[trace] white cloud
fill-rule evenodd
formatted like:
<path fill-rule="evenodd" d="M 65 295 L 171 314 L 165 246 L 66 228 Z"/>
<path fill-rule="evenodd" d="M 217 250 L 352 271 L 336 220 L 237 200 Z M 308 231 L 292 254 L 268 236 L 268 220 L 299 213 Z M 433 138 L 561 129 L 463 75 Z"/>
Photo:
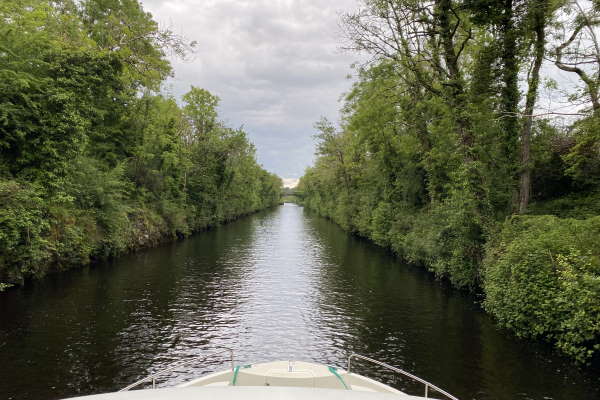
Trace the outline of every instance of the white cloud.
<path fill-rule="evenodd" d="M 299 179 L 289 178 L 284 178 L 283 181 L 283 186 L 286 188 L 294 188 L 298 185 L 299 181 Z"/>
<path fill-rule="evenodd" d="M 298 178 L 312 161 L 313 155 L 312 124 L 323 115 L 337 121 L 340 95 L 349 89 L 351 83 L 344 77 L 351 72 L 350 66 L 359 56 L 338 51 L 342 41 L 338 26 L 339 13 L 354 10 L 357 6 L 356 0 L 340 0 L 333 2 L 312 0 L 143 0 L 143 5 L 161 25 L 167 26 L 189 39 L 199 41 L 198 50 L 192 62 L 173 60 L 175 76 L 168 84 L 172 93 L 178 96 L 188 91 L 191 84 L 205 88 L 222 98 L 220 112 L 223 119 L 234 127 L 244 125 L 256 147 L 259 161 L 268 169 L 284 177 Z"/>

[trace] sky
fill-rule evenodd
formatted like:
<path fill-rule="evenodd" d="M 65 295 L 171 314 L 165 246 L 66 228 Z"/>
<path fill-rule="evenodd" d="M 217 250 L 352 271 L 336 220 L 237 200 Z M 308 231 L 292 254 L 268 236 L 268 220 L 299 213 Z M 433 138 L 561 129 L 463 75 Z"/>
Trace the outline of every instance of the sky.
<path fill-rule="evenodd" d="M 179 98 L 193 85 L 207 89 L 221 99 L 219 110 L 221 119 L 229 126 L 235 128 L 242 126 L 257 149 L 257 158 L 263 167 L 283 178 L 296 179 L 303 175 L 305 169 L 314 159 L 314 124 L 322 115 L 333 121 L 339 121 L 340 97 L 351 88 L 352 81 L 347 77 L 353 73 L 351 66 L 360 56 L 340 50 L 343 42 L 339 26 L 340 14 L 358 9 L 358 0 L 142 0 L 143 6 L 161 26 L 198 43 L 195 53 L 190 60 L 171 59 L 175 75 L 165 85 L 166 91 Z"/>

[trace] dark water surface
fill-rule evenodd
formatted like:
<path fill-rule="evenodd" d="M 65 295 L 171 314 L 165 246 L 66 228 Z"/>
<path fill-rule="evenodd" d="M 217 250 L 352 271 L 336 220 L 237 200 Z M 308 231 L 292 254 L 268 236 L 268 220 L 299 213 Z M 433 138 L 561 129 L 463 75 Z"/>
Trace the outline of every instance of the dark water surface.
<path fill-rule="evenodd" d="M 51 399 L 116 390 L 179 359 L 204 354 L 221 345 L 233 348 L 240 363 L 284 359 L 300 359 L 344 366 L 349 351 L 362 353 L 411 371 L 463 399 L 600 399 L 600 371 L 596 368 L 578 369 L 545 345 L 517 340 L 498 329 L 469 297 L 445 287 L 420 270 L 403 265 L 382 249 L 344 233 L 331 222 L 315 216 L 294 205 L 285 205 L 180 242 L 122 258 L 107 264 L 56 275 L 32 285 L 0 295 L 0 399 Z M 222 359 L 203 363 L 187 374 L 172 374 L 163 385 L 180 382 L 198 374 L 226 367 L 226 361 Z M 420 394 L 420 388 L 358 363 L 358 371 Z"/>

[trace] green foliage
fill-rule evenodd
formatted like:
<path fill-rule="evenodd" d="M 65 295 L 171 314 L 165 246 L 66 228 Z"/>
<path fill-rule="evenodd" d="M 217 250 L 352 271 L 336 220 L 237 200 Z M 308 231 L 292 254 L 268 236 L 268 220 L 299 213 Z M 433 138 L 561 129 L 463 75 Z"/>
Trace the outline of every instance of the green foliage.
<path fill-rule="evenodd" d="M 36 180 L 54 182 L 64 176 L 69 161 L 77 156 L 86 141 L 86 131 L 96 111 L 93 103 L 104 95 L 109 95 L 104 88 L 110 88 L 114 82 L 110 82 L 118 72 L 119 66 L 118 61 L 110 57 L 81 54 L 52 54 L 42 58 L 43 71 L 35 75 L 30 75 L 28 80 L 20 81 L 22 85 L 15 85 L 8 79 L 0 79 L 0 104 L 2 108 L 0 115 L 0 147 L 3 151 L 0 155 L 0 168 L 14 176 L 21 176 Z M 3 73 L 8 74 L 16 66 L 9 66 Z"/>
<path fill-rule="evenodd" d="M 44 264 L 49 261 L 49 244 L 47 237 L 51 225 L 45 216 L 47 211 L 39 189 L 31 185 L 23 184 L 13 180 L 0 180 L 0 281 L 21 282 L 23 276 L 37 276 L 42 273 Z"/>
<path fill-rule="evenodd" d="M 128 193 L 131 193 L 132 185 L 124 176 L 124 163 L 112 169 L 104 165 L 101 161 L 87 157 L 79 157 L 72 162 L 67 181 L 64 187 L 65 196 L 72 201 L 63 205 L 72 209 L 68 212 L 81 215 L 77 218 L 79 227 L 75 228 L 81 231 L 80 238 L 91 242 L 86 245 L 86 249 L 82 249 L 83 259 L 87 256 L 104 255 L 102 256 L 118 254 L 128 249 L 127 241 L 130 233 L 128 216 L 132 209 L 127 203 Z M 69 264 L 82 264 L 74 258 Z M 61 225 L 69 226 L 64 219 Z"/>
<path fill-rule="evenodd" d="M 13 286 L 13 285 L 0 282 L 0 292 L 1 292 Z"/>
<path fill-rule="evenodd" d="M 215 127 L 217 116 L 217 107 L 220 99 L 204 89 L 198 88 L 192 86 L 191 90 L 183 96 L 183 100 L 187 103 L 184 108 L 184 112 L 194 129 L 197 136 L 201 136 L 206 134 Z"/>
<path fill-rule="evenodd" d="M 513 217 L 503 225 L 497 237 L 489 244 L 484 267 L 485 308 L 499 320 L 500 324 L 515 331 L 520 337 L 551 338 L 560 349 L 582 362 L 588 361 L 600 348 L 598 337 L 600 330 L 600 256 L 596 240 L 600 234 L 600 216 L 584 220 L 562 219 L 550 216 L 530 217 Z"/>
<path fill-rule="evenodd" d="M 302 204 L 331 219 L 350 232 L 390 248 L 405 260 L 422 266 L 456 287 L 489 296 L 484 277 L 501 255 L 495 240 L 506 219 L 515 213 L 548 214 L 585 220 L 599 215 L 600 142 L 596 104 L 592 112 L 566 128 L 534 115 L 540 66 L 545 56 L 547 30 L 553 29 L 552 14 L 568 3 L 539 0 L 528 2 L 484 0 L 424 2 L 419 0 L 386 2 L 365 0 L 362 11 L 343 17 L 346 33 L 353 46 L 374 56 L 369 65 L 358 70 L 358 79 L 345 99 L 339 128 L 325 119 L 317 122 L 317 160 L 301 179 L 298 189 Z M 513 281 L 501 282 L 506 292 L 522 290 L 522 304 L 512 304 L 491 313 L 518 313 L 524 324 L 536 324 L 533 316 L 517 309 L 537 301 L 550 301 L 555 292 L 573 293 L 579 290 L 573 283 L 593 269 L 595 258 L 586 259 L 589 248 L 578 247 L 581 241 L 597 240 L 597 231 L 580 229 L 577 237 L 567 232 L 576 222 L 556 219 L 554 232 L 562 231 L 561 258 L 554 260 L 565 268 L 563 286 L 555 285 L 542 294 L 534 292 L 538 289 Z M 598 343 L 599 333 L 594 327 L 585 327 L 581 316 L 568 316 L 574 309 L 560 313 L 548 313 L 548 321 L 562 327 L 543 330 L 533 336 L 548 339 L 579 360 L 585 360 L 590 356 L 588 343 Z M 513 238 L 506 232 L 506 240 L 535 254 L 542 254 L 552 240 L 542 241 L 527 237 Z M 591 305 L 594 278 L 587 275 L 579 302 L 596 322 L 599 310 Z M 521 270 L 524 281 L 548 276 L 551 260 L 540 257 L 538 266 Z M 593 99 L 593 84 L 576 97 Z M 522 98 L 518 87 L 528 87 L 526 98 Z M 519 332 L 528 332 L 514 324 L 504 324 Z M 571 48 L 573 60 L 584 55 Z"/>
<path fill-rule="evenodd" d="M 160 84 L 171 72 L 171 67 L 165 56 L 165 51 L 168 46 L 177 50 L 182 46 L 171 32 L 159 30 L 157 22 L 153 20 L 151 14 L 145 11 L 137 0 L 82 0 L 79 6 L 80 19 L 90 38 L 100 49 L 114 53 L 125 64 L 125 72 L 122 77 L 123 81 L 136 89 L 142 87 L 157 89 Z"/>
<path fill-rule="evenodd" d="M 567 133 L 552 126 L 546 121 L 539 121 L 535 129 L 535 135 L 532 140 L 532 156 L 533 160 L 532 173 L 532 192 L 536 201 L 545 201 L 566 196 L 573 192 L 577 192 L 580 187 L 567 172 L 568 166 L 564 159 L 574 146 L 574 140 L 572 136 Z"/>
<path fill-rule="evenodd" d="M 600 186 L 600 114 L 578 122 L 574 127 L 575 133 L 575 144 L 568 154 L 563 158 L 568 165 L 567 174 L 573 178 L 576 182 L 585 187 L 596 187 Z"/>
<path fill-rule="evenodd" d="M 184 107 L 178 107 L 177 100 L 154 93 L 172 69 L 165 56 L 167 49 L 181 54 L 187 45 L 169 31 L 162 31 L 136 0 L 90 0 L 80 1 L 11 0 L 0 3 L 0 292 L 12 284 L 22 284 L 25 279 L 42 276 L 49 271 L 58 270 L 185 236 L 197 231 L 279 203 L 282 180 L 261 168 L 256 162 L 254 148 L 243 131 L 228 128 L 218 121 L 216 109 L 218 98 L 204 89 L 194 88 L 183 97 Z"/>
<path fill-rule="evenodd" d="M 584 219 L 600 215 L 600 193 L 596 192 L 584 192 L 582 193 L 574 193 L 555 199 L 534 203 L 530 208 L 530 213 L 538 215 L 553 215 L 567 218 Z"/>

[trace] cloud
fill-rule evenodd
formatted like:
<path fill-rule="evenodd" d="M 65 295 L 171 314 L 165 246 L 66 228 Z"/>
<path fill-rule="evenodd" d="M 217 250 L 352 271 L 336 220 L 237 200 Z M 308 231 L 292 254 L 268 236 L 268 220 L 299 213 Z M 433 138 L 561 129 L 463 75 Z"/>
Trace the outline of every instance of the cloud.
<path fill-rule="evenodd" d="M 298 183 L 299 183 L 299 179 L 289 178 L 284 178 L 283 181 L 283 186 L 286 188 L 293 188 L 297 187 Z"/>
<path fill-rule="evenodd" d="M 311 164 L 314 150 L 312 124 L 322 116 L 337 120 L 340 96 L 349 89 L 351 82 L 345 78 L 351 71 L 350 66 L 359 56 L 339 51 L 342 40 L 338 28 L 339 14 L 357 9 L 357 0 L 340 0 L 333 2 L 314 0 L 142 0 L 143 5 L 162 26 L 169 27 L 189 39 L 198 41 L 199 45 L 193 61 L 172 60 L 175 76 L 168 83 L 169 90 L 176 96 L 183 94 L 193 85 L 205 88 L 221 98 L 220 115 L 230 126 L 237 127 L 243 125 L 257 148 L 258 160 L 269 170 L 283 177 L 296 178 L 302 175 L 305 167 Z"/>

